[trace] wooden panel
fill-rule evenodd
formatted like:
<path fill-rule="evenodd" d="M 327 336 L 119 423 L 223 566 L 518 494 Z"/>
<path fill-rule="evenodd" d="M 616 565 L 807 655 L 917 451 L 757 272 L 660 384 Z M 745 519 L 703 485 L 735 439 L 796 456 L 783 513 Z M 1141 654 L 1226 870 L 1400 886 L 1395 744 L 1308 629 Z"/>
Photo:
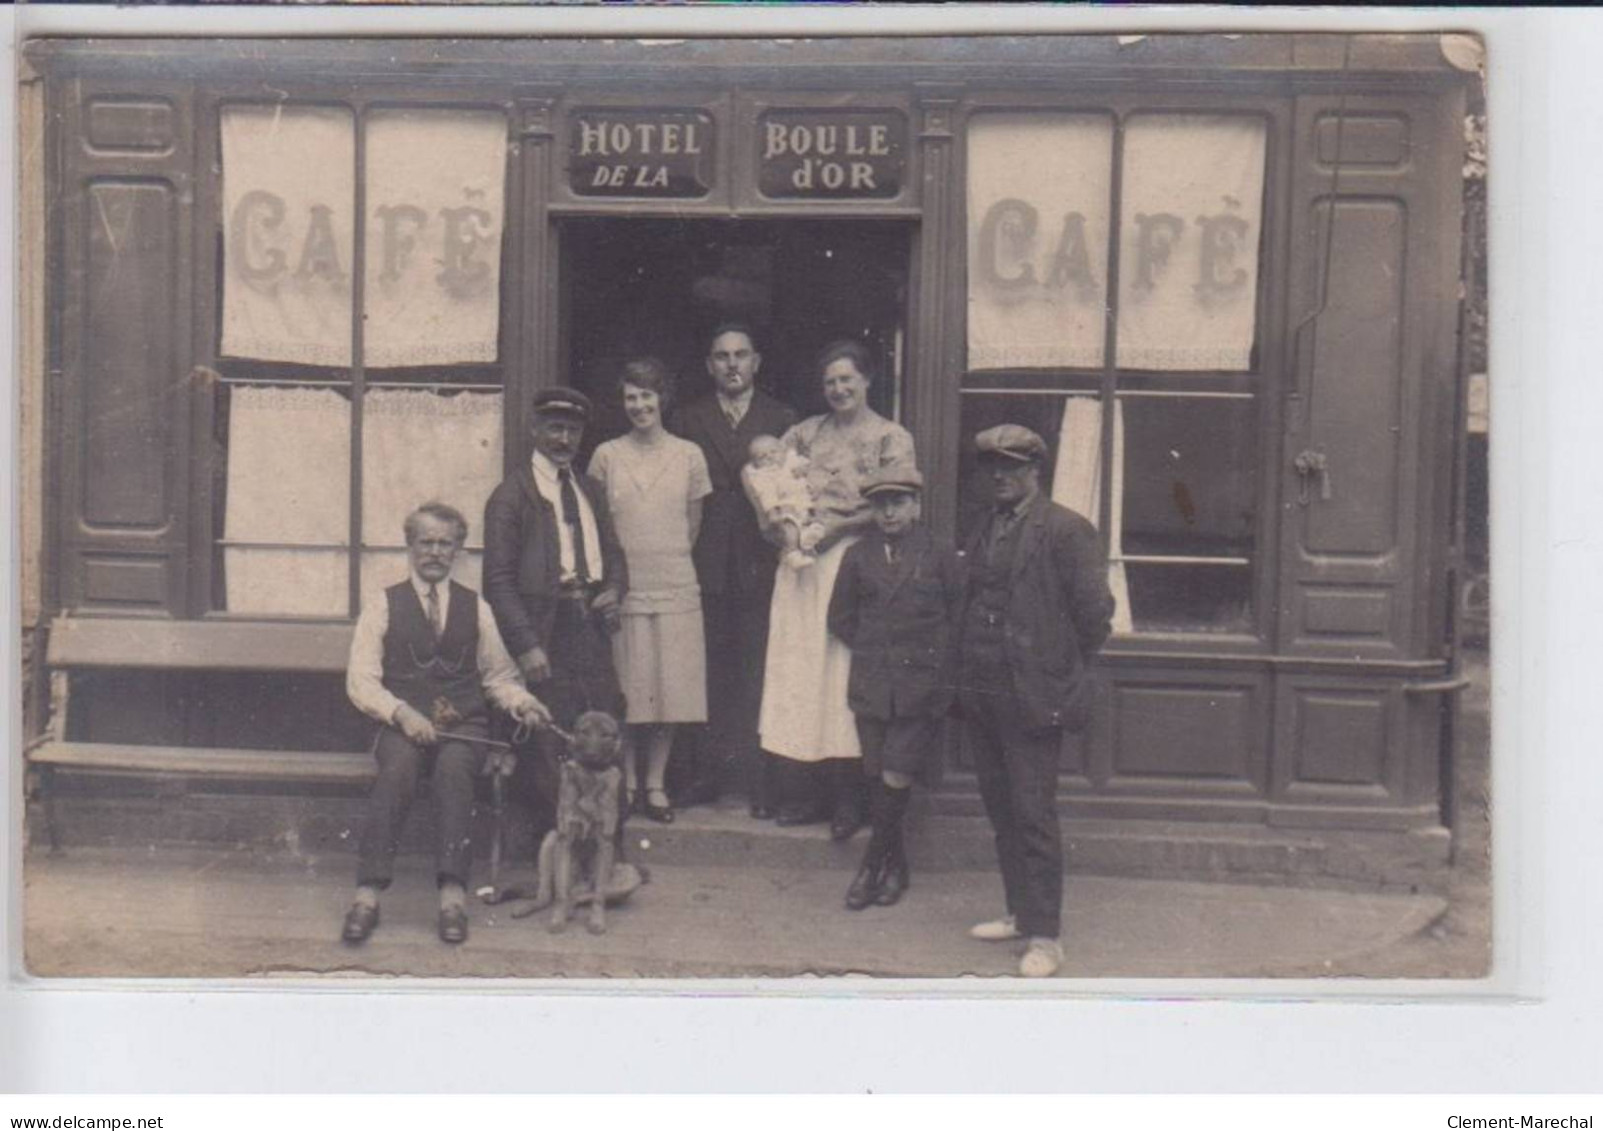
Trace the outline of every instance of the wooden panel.
<path fill-rule="evenodd" d="M 1306 604 L 1304 626 L 1308 635 L 1331 637 L 1385 637 L 1392 622 L 1391 592 L 1385 589 L 1360 589 L 1311 587 L 1305 593 Z"/>
<path fill-rule="evenodd" d="M 1347 115 L 1344 124 L 1339 114 L 1325 114 L 1316 123 L 1318 161 L 1327 166 L 1334 166 L 1339 151 L 1342 167 L 1395 167 L 1403 165 L 1408 159 L 1410 140 L 1408 119 L 1394 115 Z"/>
<path fill-rule="evenodd" d="M 1351 784 L 1379 784 L 1388 740 L 1387 713 L 1383 697 L 1375 693 L 1355 692 L 1305 691 L 1297 698 L 1297 781 Z"/>
<path fill-rule="evenodd" d="M 1394 550 L 1397 540 L 1398 459 L 1400 443 L 1400 369 L 1406 263 L 1403 250 L 1407 232 L 1407 213 L 1401 201 L 1364 199 L 1336 202 L 1333 229 L 1330 202 L 1320 202 L 1309 219 L 1309 231 L 1331 234 L 1327 306 L 1318 323 L 1312 381 L 1317 394 L 1310 406 L 1310 429 L 1327 462 L 1331 498 L 1306 508 L 1305 549 L 1323 555 L 1360 554 L 1377 556 Z"/>
<path fill-rule="evenodd" d="M 108 98 L 93 98 L 87 110 L 86 142 L 90 148 L 106 153 L 127 152 L 164 152 L 173 146 L 175 131 L 175 118 L 173 104 L 167 99 Z"/>
<path fill-rule="evenodd" d="M 173 425 L 167 387 L 171 384 L 173 343 L 168 332 L 173 324 L 174 230 L 171 186 L 162 183 L 110 181 L 90 184 L 79 220 L 86 234 L 86 293 L 82 432 L 84 436 L 83 517 L 88 525 L 155 528 L 165 524 L 170 506 L 167 489 L 167 436 Z"/>
<path fill-rule="evenodd" d="M 1245 783 L 1256 776 L 1254 766 L 1261 748 L 1254 716 L 1254 696 L 1251 688 L 1173 683 L 1139 683 L 1120 681 L 1113 688 L 1112 770 L 1114 778 L 1226 779 Z"/>
<path fill-rule="evenodd" d="M 165 605 L 168 585 L 167 560 L 164 556 L 135 555 L 93 555 L 85 553 L 82 560 L 82 591 L 86 600 L 95 604 L 159 606 Z"/>
<path fill-rule="evenodd" d="M 161 623 L 121 620 L 110 617 L 58 617 L 50 626 L 49 663 L 55 666 L 103 666 L 245 671 L 264 670 L 344 672 L 353 630 L 350 625 L 323 623 L 249 622 L 223 620 Z"/>
<path fill-rule="evenodd" d="M 194 398 L 192 325 L 194 96 L 188 84 L 152 79 L 123 81 L 85 78 L 51 83 L 51 141 L 58 158 L 51 183 L 51 333 L 56 352 L 53 404 L 47 428 L 58 483 L 52 520 L 61 604 L 66 608 L 132 609 L 181 615 L 187 608 L 190 425 Z"/>

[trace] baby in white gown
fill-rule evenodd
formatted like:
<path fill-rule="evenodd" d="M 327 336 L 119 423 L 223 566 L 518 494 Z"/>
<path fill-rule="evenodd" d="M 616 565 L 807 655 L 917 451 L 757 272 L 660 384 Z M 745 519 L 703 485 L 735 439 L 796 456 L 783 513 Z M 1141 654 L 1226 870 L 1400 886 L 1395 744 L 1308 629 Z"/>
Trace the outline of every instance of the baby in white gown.
<path fill-rule="evenodd" d="M 768 525 L 780 531 L 784 550 L 782 561 L 792 569 L 805 568 L 816 560 L 815 549 L 825 531 L 815 518 L 815 505 L 807 479 L 810 461 L 772 436 L 765 435 L 754 438 L 749 447 L 749 461 L 742 471 L 742 483 L 749 499 Z"/>

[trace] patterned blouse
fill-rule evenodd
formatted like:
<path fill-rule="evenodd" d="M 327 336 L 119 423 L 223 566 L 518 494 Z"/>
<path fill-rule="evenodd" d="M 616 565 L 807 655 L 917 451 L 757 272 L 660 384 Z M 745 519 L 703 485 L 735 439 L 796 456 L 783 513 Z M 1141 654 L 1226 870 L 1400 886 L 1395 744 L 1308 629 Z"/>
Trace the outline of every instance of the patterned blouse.
<path fill-rule="evenodd" d="M 803 420 L 784 434 L 785 445 L 810 460 L 807 480 L 819 511 L 847 518 L 863 514 L 870 506 L 860 493 L 863 482 L 875 471 L 891 465 L 912 465 L 915 461 L 914 440 L 904 427 L 865 408 L 862 419 L 847 432 L 835 424 L 833 414 L 827 413 Z"/>

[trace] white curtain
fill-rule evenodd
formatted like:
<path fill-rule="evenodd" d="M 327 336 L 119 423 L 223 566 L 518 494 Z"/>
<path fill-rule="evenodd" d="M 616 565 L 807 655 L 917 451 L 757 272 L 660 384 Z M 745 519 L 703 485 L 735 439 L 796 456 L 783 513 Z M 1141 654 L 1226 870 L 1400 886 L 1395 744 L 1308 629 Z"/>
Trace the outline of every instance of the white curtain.
<path fill-rule="evenodd" d="M 1102 405 L 1098 397 L 1073 396 L 1066 398 L 1059 435 L 1057 461 L 1051 491 L 1052 500 L 1088 518 L 1095 526 L 1099 521 L 1100 506 Z M 1132 630 L 1127 579 L 1122 554 L 1122 529 L 1124 462 L 1124 427 L 1122 406 L 1115 401 L 1109 543 L 1109 585 L 1117 602 L 1112 625 L 1114 633 L 1127 633 Z"/>
<path fill-rule="evenodd" d="M 221 353 L 226 356 L 329 366 L 350 364 L 353 250 L 354 126 L 350 111 L 318 107 L 287 107 L 276 105 L 229 105 L 221 111 L 222 198 L 225 240 Z"/>
<path fill-rule="evenodd" d="M 372 112 L 367 123 L 367 202 L 365 363 L 371 367 L 494 362 L 497 352 L 507 124 L 500 112 L 407 109 Z"/>
<path fill-rule="evenodd" d="M 245 388 L 231 390 L 225 540 L 228 610 L 240 614 L 340 617 L 347 616 L 350 455 L 350 405 L 343 395 L 326 389 Z M 479 589 L 483 505 L 502 474 L 502 394 L 385 389 L 368 391 L 363 414 L 363 542 L 361 585 L 364 596 L 407 576 L 403 524 L 406 513 L 425 501 L 443 501 L 461 510 L 470 525 L 469 550 L 459 558 L 454 576 L 463 583 Z"/>
<path fill-rule="evenodd" d="M 1117 362 L 1121 368 L 1242 371 L 1249 367 L 1255 328 L 1266 131 L 1262 119 L 1211 115 L 1150 115 L 1132 117 L 1125 130 Z"/>
<path fill-rule="evenodd" d="M 493 362 L 497 354 L 507 130 L 504 114 L 479 111 L 400 109 L 372 111 L 367 120 L 364 362 L 369 368 Z M 355 179 L 354 122 L 348 110 L 247 105 L 225 107 L 221 116 L 225 244 L 222 355 L 333 367 L 350 365 Z"/>
<path fill-rule="evenodd" d="M 976 115 L 968 128 L 968 369 L 981 369 L 1101 365 L 1103 361 L 1113 125 L 1107 115 L 1023 112 Z"/>
<path fill-rule="evenodd" d="M 328 389 L 267 388 L 239 386 L 230 389 L 229 428 L 224 536 L 228 543 L 269 543 L 273 546 L 224 546 L 227 607 L 233 613 L 341 617 L 347 615 L 350 457 L 350 405 L 344 394 Z"/>

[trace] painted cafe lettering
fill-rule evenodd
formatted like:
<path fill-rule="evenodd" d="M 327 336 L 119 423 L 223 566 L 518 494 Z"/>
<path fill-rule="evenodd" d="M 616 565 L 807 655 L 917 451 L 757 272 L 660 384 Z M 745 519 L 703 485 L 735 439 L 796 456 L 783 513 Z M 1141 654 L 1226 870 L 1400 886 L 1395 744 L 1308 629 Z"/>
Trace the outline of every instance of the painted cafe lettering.
<path fill-rule="evenodd" d="M 289 247 L 287 238 L 272 239 L 285 225 L 287 209 L 284 199 L 263 189 L 246 192 L 234 207 L 228 226 L 228 263 L 241 280 L 258 289 L 270 290 L 288 277 L 301 282 L 318 280 L 342 286 L 348 278 L 334 230 L 332 209 L 322 204 L 309 205 L 299 248 Z M 372 213 L 377 226 L 378 279 L 384 283 L 397 282 L 410 268 L 419 239 L 426 228 L 437 223 L 443 248 L 435 281 L 453 298 L 466 299 L 478 296 L 491 284 L 492 268 L 481 253 L 488 247 L 493 251 L 500 238 L 495 218 L 487 209 L 471 206 L 440 208 L 435 218 L 411 203 L 377 206 Z"/>
<path fill-rule="evenodd" d="M 1084 214 L 1075 211 L 1064 215 L 1055 230 L 1043 231 L 1040 210 L 1026 201 L 1010 197 L 993 203 L 979 222 L 974 270 L 977 280 L 989 288 L 1003 293 L 1039 288 L 1055 290 L 1072 287 L 1083 300 L 1095 300 L 1101 293 L 1092 269 Z M 1238 263 L 1252 228 L 1247 219 L 1229 212 L 1194 218 L 1199 242 L 1198 273 L 1193 286 L 1203 302 L 1237 292 L 1248 283 L 1249 271 Z M 1157 285 L 1157 277 L 1182 239 L 1186 238 L 1186 220 L 1170 213 L 1135 213 L 1133 240 L 1124 246 L 1134 256 L 1123 265 L 1137 289 L 1150 289 Z"/>

